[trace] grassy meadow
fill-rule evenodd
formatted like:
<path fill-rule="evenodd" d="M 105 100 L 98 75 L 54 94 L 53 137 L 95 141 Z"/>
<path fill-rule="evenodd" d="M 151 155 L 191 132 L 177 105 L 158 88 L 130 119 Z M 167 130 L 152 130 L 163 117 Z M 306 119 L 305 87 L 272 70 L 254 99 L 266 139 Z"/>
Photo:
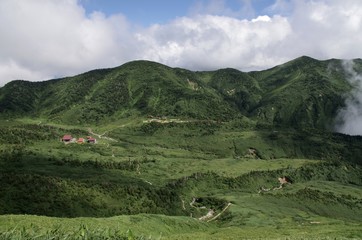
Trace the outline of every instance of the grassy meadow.
<path fill-rule="evenodd" d="M 37 82 L 13 81 L 0 88 L 0 239 L 285 239 L 362 239 L 362 137 L 335 133 L 338 111 L 346 105 L 345 99 L 354 87 L 348 80 L 351 72 L 344 69 L 343 61 L 336 59 L 321 61 L 305 56 L 263 71 L 245 72 L 229 68 L 202 72 L 170 67 L 151 61 L 134 61 L 115 68 L 95 70 L 71 77 Z M 65 135 L 71 135 L 76 139 L 92 136 L 98 140 L 96 144 L 62 143 L 61 138 Z M 361 74 L 362 62 L 356 59 L 352 68 L 357 74 Z"/>
<path fill-rule="evenodd" d="M 241 129 L 232 122 L 200 121 L 189 119 L 180 119 L 151 121 L 147 118 L 123 120 L 106 125 L 68 125 L 56 124 L 43 119 L 22 118 L 15 121 L 1 121 L 0 138 L 0 239 L 362 239 L 362 169 L 359 161 L 361 138 L 316 131 L 296 131 L 292 129 L 258 129 L 249 127 Z M 66 133 L 78 138 L 90 135 L 97 138 L 97 144 L 63 144 L 60 140 Z M 289 183 L 281 184 L 277 178 L 288 176 Z M 212 216 L 206 217 L 212 211 Z"/>

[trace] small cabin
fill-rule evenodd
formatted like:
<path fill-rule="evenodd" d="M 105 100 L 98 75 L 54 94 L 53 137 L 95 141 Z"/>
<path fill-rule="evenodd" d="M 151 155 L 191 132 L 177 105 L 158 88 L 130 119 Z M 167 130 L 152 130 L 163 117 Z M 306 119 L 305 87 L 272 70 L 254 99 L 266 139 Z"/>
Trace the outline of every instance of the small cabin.
<path fill-rule="evenodd" d="M 79 138 L 77 141 L 78 144 L 81 144 L 85 142 L 85 139 L 83 138 Z"/>
<path fill-rule="evenodd" d="M 70 135 L 64 135 L 62 139 L 60 140 L 63 142 L 71 142 L 72 138 L 72 136 Z"/>
<path fill-rule="evenodd" d="M 87 138 L 87 142 L 90 143 L 96 143 L 96 139 L 92 137 L 88 136 Z"/>

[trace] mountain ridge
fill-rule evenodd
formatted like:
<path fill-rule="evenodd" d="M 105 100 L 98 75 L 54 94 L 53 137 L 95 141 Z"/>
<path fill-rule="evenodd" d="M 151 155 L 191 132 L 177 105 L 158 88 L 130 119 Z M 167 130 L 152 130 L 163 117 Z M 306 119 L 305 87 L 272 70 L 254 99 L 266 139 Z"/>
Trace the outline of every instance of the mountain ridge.
<path fill-rule="evenodd" d="M 147 238 L 184 239 L 238 239 L 244 236 L 251 239 L 309 238 L 361 238 L 362 200 L 361 136 L 351 136 L 330 131 L 327 125 L 333 123 L 335 113 L 345 104 L 344 96 L 354 88 L 347 78 L 353 76 L 340 59 L 321 61 L 305 57 L 262 71 L 245 73 L 235 69 L 227 68 L 214 71 L 195 72 L 180 68 L 172 68 L 155 62 L 143 61 L 130 62 L 116 68 L 96 70 L 71 77 L 42 82 L 15 81 L 0 89 L 0 223 L 0 238 L 34 238 L 43 239 L 56 238 L 143 239 Z M 358 75 L 362 68 L 361 61 L 357 61 L 353 69 Z M 83 142 L 87 136 L 97 138 L 96 143 Z M 62 141 L 65 135 L 71 136 L 72 141 Z"/>
<path fill-rule="evenodd" d="M 114 68 L 93 70 L 75 76 L 38 82 L 31 82 L 20 80 L 13 81 L 0 88 L 0 117 L 15 116 L 29 116 L 49 118 L 54 121 L 69 123 L 100 123 L 126 117 L 131 115 L 146 116 L 151 115 L 183 118 L 204 119 L 227 121 L 244 117 L 251 119 L 256 124 L 277 127 L 287 127 L 298 128 L 302 127 L 323 128 L 330 128 L 338 109 L 344 106 L 344 95 L 352 89 L 342 64 L 342 60 L 332 59 L 320 61 L 306 56 L 302 56 L 286 63 L 261 71 L 244 72 L 231 68 L 226 68 L 213 71 L 192 71 L 180 68 L 172 68 L 166 65 L 152 61 L 142 60 L 131 61 Z M 362 72 L 362 62 L 356 59 L 356 69 Z"/>

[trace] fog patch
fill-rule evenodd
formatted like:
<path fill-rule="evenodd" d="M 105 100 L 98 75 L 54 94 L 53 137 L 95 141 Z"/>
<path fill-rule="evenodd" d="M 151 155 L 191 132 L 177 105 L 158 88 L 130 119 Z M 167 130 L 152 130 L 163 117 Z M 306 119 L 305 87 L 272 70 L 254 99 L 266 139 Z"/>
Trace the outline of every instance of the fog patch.
<path fill-rule="evenodd" d="M 339 110 L 337 115 L 336 122 L 336 131 L 342 133 L 350 135 L 362 135 L 362 74 L 358 73 L 354 70 L 354 64 L 353 60 L 345 60 L 342 62 L 342 66 L 346 74 L 347 79 L 353 87 L 352 91 L 346 96 L 345 103 L 345 107 Z"/>

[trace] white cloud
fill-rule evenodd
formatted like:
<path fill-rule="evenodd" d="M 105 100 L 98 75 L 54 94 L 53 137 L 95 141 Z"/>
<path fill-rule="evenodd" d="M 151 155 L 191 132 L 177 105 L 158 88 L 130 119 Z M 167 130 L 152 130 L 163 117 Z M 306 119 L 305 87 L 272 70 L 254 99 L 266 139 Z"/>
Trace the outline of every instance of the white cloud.
<path fill-rule="evenodd" d="M 205 0 L 207 1 L 198 0 L 195 5 L 191 7 L 190 12 L 192 16 L 201 15 L 210 15 L 227 16 L 235 18 L 240 18 L 249 19 L 255 17 L 255 11 L 252 5 L 252 0 L 236 0 L 236 8 L 232 9 L 232 8 L 228 6 L 228 0 Z"/>
<path fill-rule="evenodd" d="M 241 68 L 254 67 L 254 63 L 260 68 L 259 62 L 260 54 L 265 55 L 265 61 L 275 58 L 272 54 L 274 48 L 278 46 L 280 41 L 287 37 L 291 30 L 288 21 L 284 18 L 279 16 L 275 16 L 271 18 L 264 16 L 250 21 L 246 20 L 240 20 L 228 17 L 208 15 L 199 15 L 193 18 L 180 18 L 166 25 L 155 25 L 141 33 L 138 39 L 145 48 L 143 58 L 150 59 L 168 64 L 172 66 L 182 66 L 193 70 L 202 69 L 212 69 L 224 67 L 230 67 Z"/>
<path fill-rule="evenodd" d="M 362 41 L 362 0 L 290 0 L 278 0 L 267 10 L 273 15 L 249 17 L 255 14 L 248 0 L 241 1 L 240 8 L 235 10 L 229 8 L 223 0 L 214 0 L 208 5 L 199 5 L 194 14 L 187 17 L 179 17 L 164 25 L 153 25 L 147 29 L 135 28 L 122 14 L 107 16 L 100 12 L 86 14 L 79 1 L 75 0 L 0 0 L 0 7 L 0 86 L 13 79 L 40 80 L 57 76 L 71 75 L 95 68 L 112 67 L 134 59 L 149 59 L 173 66 L 183 67 L 195 70 L 206 70 L 230 67 L 246 70 L 267 68 L 302 55 L 308 55 L 319 59 L 334 58 L 356 58 L 362 56 L 360 45 Z M 247 12 L 252 13 L 247 19 L 242 18 Z"/>
<path fill-rule="evenodd" d="M 294 12 L 288 19 L 292 26 L 293 30 L 293 34 L 286 42 L 290 50 L 294 52 L 294 55 L 301 55 L 301 54 L 314 56 L 318 58 L 355 58 L 361 56 L 362 52 L 357 46 L 362 37 L 362 29 L 360 24 L 362 16 L 362 2 L 353 0 L 340 1 L 336 0 L 325 1 L 295 1 L 293 8 Z M 354 26 L 360 25 L 358 27 L 352 27 L 352 22 Z"/>
<path fill-rule="evenodd" d="M 3 83 L 7 82 L 6 79 L 19 79 L 19 76 L 22 76 L 22 79 L 29 79 L 40 80 L 45 78 L 49 78 L 52 76 L 47 76 L 45 77 L 44 73 L 39 72 L 30 70 L 24 66 L 20 66 L 15 62 L 11 60 L 7 62 L 2 62 L 2 64 L 0 64 L 0 74 L 1 78 L 5 80 Z M 0 85 L 1 87 L 2 83 L 0 80 Z"/>
<path fill-rule="evenodd" d="M 1 0 L 0 5 L 0 30 L 1 34 L 0 49 L 0 86 L 9 80 L 18 79 L 40 80 L 56 76 L 61 76 L 78 73 L 95 68 L 114 66 L 121 62 L 132 59 L 131 43 L 127 20 L 121 15 L 106 17 L 101 13 L 95 12 L 87 17 L 83 8 L 77 4 L 77 0 L 29 0 L 25 1 L 19 0 Z"/>
<path fill-rule="evenodd" d="M 361 123 L 362 119 L 362 75 L 358 74 L 354 69 L 354 62 L 350 60 L 345 60 L 343 63 L 343 67 L 346 73 L 347 79 L 354 88 L 351 92 L 346 98 L 345 103 L 345 107 L 339 110 L 336 119 L 337 124 L 335 125 L 336 131 L 347 134 L 352 135 L 362 135 L 362 127 Z"/>

